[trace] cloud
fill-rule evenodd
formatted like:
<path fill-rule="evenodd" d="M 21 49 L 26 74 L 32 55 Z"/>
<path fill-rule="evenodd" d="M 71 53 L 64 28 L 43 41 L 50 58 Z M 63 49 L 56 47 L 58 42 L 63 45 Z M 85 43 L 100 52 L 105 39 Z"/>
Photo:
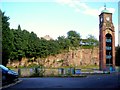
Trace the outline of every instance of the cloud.
<path fill-rule="evenodd" d="M 76 12 L 80 12 L 80 9 L 76 8 L 75 10 Z"/>
<path fill-rule="evenodd" d="M 96 9 L 90 8 L 88 9 L 87 9 L 84 11 L 82 12 L 85 14 L 93 16 L 98 16 L 100 12 Z"/>
<path fill-rule="evenodd" d="M 97 16 L 102 12 L 100 11 L 104 10 L 104 7 L 101 7 L 97 9 L 95 8 L 93 8 L 89 6 L 85 3 L 83 2 L 78 1 L 80 0 L 57 0 L 57 3 L 59 3 L 63 5 L 66 5 L 72 8 L 74 8 L 75 11 L 78 12 L 88 15 L 93 16 L 99 17 Z M 115 9 L 113 8 L 106 8 L 112 13 L 116 12 L 115 11 Z"/>

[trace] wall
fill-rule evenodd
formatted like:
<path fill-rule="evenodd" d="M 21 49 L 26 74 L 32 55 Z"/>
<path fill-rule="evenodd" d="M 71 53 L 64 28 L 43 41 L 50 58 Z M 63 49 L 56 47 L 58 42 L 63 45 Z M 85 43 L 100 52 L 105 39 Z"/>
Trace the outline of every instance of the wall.
<path fill-rule="evenodd" d="M 33 63 L 38 65 L 41 64 L 48 68 L 52 67 L 55 68 L 63 66 L 78 66 L 93 65 L 99 65 L 99 50 L 98 48 L 95 48 L 91 49 L 86 49 L 70 50 L 69 52 L 65 52 L 60 54 L 58 54 L 54 56 L 49 56 L 46 58 L 36 58 L 38 59 L 32 58 L 33 60 L 29 62 L 27 61 L 30 59 L 26 58 L 22 58 L 21 62 L 14 60 L 11 62 L 9 62 L 7 66 L 9 66 L 18 67 L 19 65 L 24 66 L 29 66 L 30 64 L 34 64 Z"/>

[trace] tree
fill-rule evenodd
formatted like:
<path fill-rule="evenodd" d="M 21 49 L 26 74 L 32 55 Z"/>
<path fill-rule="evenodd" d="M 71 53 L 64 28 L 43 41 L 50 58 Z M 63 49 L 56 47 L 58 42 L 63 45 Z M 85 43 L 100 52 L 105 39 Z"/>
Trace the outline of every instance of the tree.
<path fill-rule="evenodd" d="M 65 50 L 67 49 L 68 50 L 70 46 L 70 41 L 67 37 L 66 39 L 65 36 L 59 36 L 58 39 L 58 41 L 60 49 Z"/>
<path fill-rule="evenodd" d="M 8 60 L 10 57 L 11 51 L 13 50 L 14 46 L 12 42 L 13 42 L 13 33 L 10 31 L 8 19 L 9 21 L 10 18 L 6 16 L 5 15 L 4 11 L 2 14 L 2 64 L 6 66 L 7 62 L 8 64 Z"/>
<path fill-rule="evenodd" d="M 71 31 L 73 30 L 69 31 L 67 34 L 68 36 L 67 37 L 70 41 L 72 47 L 79 47 L 80 43 L 80 34 L 75 31 Z"/>
<path fill-rule="evenodd" d="M 0 9 L 0 53 L 2 53 L 2 11 Z M 0 59 L 1 61 L 2 59 L 2 54 L 0 54 Z M 2 61 L 0 63 L 1 65 Z"/>
<path fill-rule="evenodd" d="M 88 35 L 87 37 L 87 41 L 88 45 L 93 46 L 98 46 L 98 40 L 92 35 Z"/>
<path fill-rule="evenodd" d="M 21 30 L 21 26 L 19 24 L 18 26 L 18 30 Z"/>
<path fill-rule="evenodd" d="M 20 25 L 18 25 L 18 29 L 10 29 L 9 26 L 9 21 L 8 23 L 9 17 L 8 17 L 4 15 L 6 14 L 2 13 L 2 44 L 3 48 L 2 49 L 3 61 L 3 65 L 6 65 L 8 63 L 8 59 L 13 60 L 17 60 L 22 61 L 20 60 L 24 57 L 31 58 L 33 57 L 36 58 L 36 57 L 45 58 L 50 55 L 54 55 L 63 52 L 64 50 L 66 51 L 70 49 L 68 48 L 78 48 L 80 44 L 81 38 L 80 34 L 75 31 L 72 30 L 67 33 L 67 37 L 63 36 L 58 37 L 58 39 L 56 40 L 46 40 L 42 38 L 41 39 L 33 32 L 31 32 L 31 33 L 26 30 L 22 30 Z M 88 38 L 86 39 L 87 43 L 91 46 L 95 46 L 99 44 L 98 43 L 97 39 L 93 36 L 92 35 L 88 35 Z"/>
<path fill-rule="evenodd" d="M 60 45 L 56 42 L 58 41 L 52 40 L 51 40 L 47 43 L 49 43 L 48 48 L 49 53 L 50 51 L 50 55 L 54 55 L 59 53 L 60 51 Z"/>

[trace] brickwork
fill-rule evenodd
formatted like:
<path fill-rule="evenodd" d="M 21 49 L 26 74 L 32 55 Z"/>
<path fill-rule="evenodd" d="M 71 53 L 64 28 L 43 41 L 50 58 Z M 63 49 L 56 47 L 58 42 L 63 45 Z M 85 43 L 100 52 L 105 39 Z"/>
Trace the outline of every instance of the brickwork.
<path fill-rule="evenodd" d="M 101 70 L 106 70 L 107 69 L 106 62 L 107 59 L 106 55 L 107 57 L 106 51 L 107 53 L 106 46 L 107 48 L 106 43 L 106 36 L 107 34 L 111 35 L 112 39 L 112 43 L 111 41 L 112 45 L 111 49 L 112 48 L 111 50 L 113 51 L 111 51 L 112 53 L 112 66 L 114 69 L 115 65 L 115 36 L 114 27 L 112 21 L 112 13 L 102 12 L 99 16 L 100 23 L 99 26 L 99 43 L 100 41 L 99 48 L 99 59 L 100 57 L 99 61 L 100 65 L 99 63 L 100 69 Z"/>

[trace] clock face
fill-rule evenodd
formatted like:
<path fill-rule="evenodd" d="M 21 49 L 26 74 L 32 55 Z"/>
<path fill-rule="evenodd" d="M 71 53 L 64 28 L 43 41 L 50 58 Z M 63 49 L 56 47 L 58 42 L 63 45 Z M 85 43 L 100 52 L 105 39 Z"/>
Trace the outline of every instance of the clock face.
<path fill-rule="evenodd" d="M 106 20 L 109 21 L 111 19 L 108 17 L 106 17 Z"/>

